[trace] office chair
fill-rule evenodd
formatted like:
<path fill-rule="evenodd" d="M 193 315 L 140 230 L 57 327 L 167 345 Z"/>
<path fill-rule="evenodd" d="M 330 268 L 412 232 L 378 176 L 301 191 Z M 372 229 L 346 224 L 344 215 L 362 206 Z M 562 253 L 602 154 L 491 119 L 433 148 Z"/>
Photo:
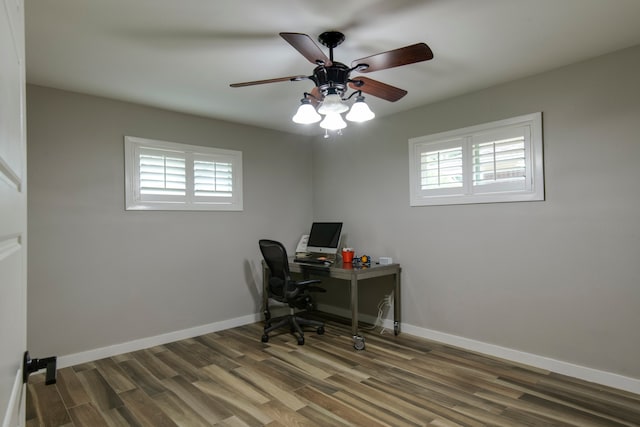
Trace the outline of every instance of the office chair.
<path fill-rule="evenodd" d="M 258 242 L 261 252 L 270 272 L 267 289 L 268 296 L 265 300 L 265 306 L 264 310 L 265 320 L 264 333 L 262 337 L 262 342 L 268 342 L 270 332 L 284 326 L 289 326 L 292 334 L 297 337 L 298 345 L 304 345 L 304 334 L 302 326 L 316 327 L 316 332 L 320 335 L 324 333 L 324 322 L 312 320 L 294 315 L 296 309 L 313 309 L 313 301 L 309 292 L 327 292 L 323 288 L 311 285 L 321 282 L 318 280 L 292 281 L 290 274 L 287 252 L 283 245 L 276 241 L 263 239 Z M 288 305 L 290 309 L 290 314 L 278 319 L 276 324 L 271 324 L 271 314 L 269 308 L 269 298 Z"/>

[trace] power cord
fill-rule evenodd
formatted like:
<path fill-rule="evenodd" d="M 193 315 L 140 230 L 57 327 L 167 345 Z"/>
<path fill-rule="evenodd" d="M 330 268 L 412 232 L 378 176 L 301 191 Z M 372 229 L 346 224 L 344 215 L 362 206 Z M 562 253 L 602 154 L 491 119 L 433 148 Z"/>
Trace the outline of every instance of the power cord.
<path fill-rule="evenodd" d="M 380 334 L 384 334 L 384 332 L 388 329 L 383 326 L 383 317 L 385 312 L 385 308 L 392 308 L 394 301 L 394 295 L 393 291 L 387 295 L 379 302 L 377 307 L 378 313 L 376 320 L 372 327 L 364 328 L 362 329 L 373 330 L 378 327 L 381 327 Z"/>

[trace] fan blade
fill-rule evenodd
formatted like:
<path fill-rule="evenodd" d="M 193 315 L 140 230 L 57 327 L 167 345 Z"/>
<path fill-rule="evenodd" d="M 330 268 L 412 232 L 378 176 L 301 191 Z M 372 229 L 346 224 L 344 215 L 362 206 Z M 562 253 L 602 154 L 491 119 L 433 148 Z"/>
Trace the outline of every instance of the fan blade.
<path fill-rule="evenodd" d="M 355 90 L 359 90 L 370 95 L 392 102 L 398 101 L 408 93 L 407 91 L 363 76 L 359 76 L 352 79 L 349 83 L 350 87 Z"/>
<path fill-rule="evenodd" d="M 312 89 L 310 93 L 312 96 L 308 98 L 313 106 L 315 107 L 313 108 L 317 108 L 320 103 L 322 99 L 322 96 L 318 87 L 317 86 Z"/>
<path fill-rule="evenodd" d="M 429 60 L 433 58 L 433 54 L 430 48 L 423 42 L 412 45 L 381 53 L 356 60 L 352 62 L 352 68 L 360 64 L 365 64 L 369 67 L 359 71 L 366 73 L 419 62 Z"/>
<path fill-rule="evenodd" d="M 291 33 L 283 32 L 279 34 L 283 38 L 307 59 L 312 63 L 318 65 L 323 64 L 326 66 L 330 66 L 332 62 L 322 51 L 318 46 L 308 35 L 300 33 Z"/>
<path fill-rule="evenodd" d="M 306 76 L 299 75 L 295 76 L 284 77 L 255 81 L 238 83 L 230 84 L 231 87 L 243 87 L 271 83 L 287 81 L 298 81 L 307 79 L 310 77 Z"/>

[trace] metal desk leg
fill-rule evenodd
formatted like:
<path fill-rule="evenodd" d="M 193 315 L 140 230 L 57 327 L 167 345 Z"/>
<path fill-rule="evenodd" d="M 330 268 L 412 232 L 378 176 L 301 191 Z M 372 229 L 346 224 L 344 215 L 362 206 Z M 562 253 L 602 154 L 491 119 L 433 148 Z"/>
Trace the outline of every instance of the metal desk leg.
<path fill-rule="evenodd" d="M 395 275 L 395 280 L 394 303 L 394 334 L 397 335 L 400 333 L 401 309 L 401 293 L 400 295 L 401 287 L 401 279 L 400 270 L 399 268 Z"/>
<path fill-rule="evenodd" d="M 355 350 L 363 350 L 365 346 L 364 337 L 358 335 L 358 288 L 357 275 L 352 275 L 350 283 L 351 304 L 352 326 L 352 334 L 354 345 Z"/>

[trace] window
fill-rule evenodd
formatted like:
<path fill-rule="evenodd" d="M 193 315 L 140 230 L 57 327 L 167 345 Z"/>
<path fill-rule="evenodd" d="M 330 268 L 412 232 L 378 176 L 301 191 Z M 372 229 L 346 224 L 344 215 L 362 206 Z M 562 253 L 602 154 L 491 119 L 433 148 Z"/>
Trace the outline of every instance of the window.
<path fill-rule="evenodd" d="M 541 112 L 438 134 L 409 139 L 410 181 L 410 206 L 461 204 L 544 200 L 544 189 L 542 143 L 542 117 Z"/>
<path fill-rule="evenodd" d="M 126 210 L 228 210 L 239 211 L 243 209 L 242 194 L 242 152 L 181 144 L 127 136 L 125 138 Z"/>

